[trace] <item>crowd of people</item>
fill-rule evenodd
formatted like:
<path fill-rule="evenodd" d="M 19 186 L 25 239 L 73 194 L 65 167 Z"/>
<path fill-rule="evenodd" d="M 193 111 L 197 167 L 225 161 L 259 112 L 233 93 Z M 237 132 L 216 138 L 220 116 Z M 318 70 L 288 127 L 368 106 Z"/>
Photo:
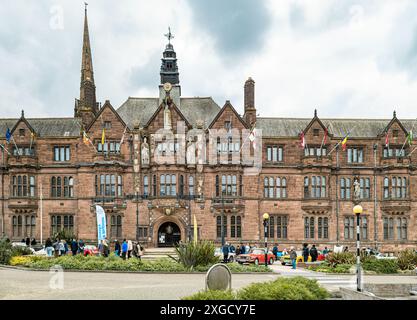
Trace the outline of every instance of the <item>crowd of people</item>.
<path fill-rule="evenodd" d="M 74 256 L 78 254 L 83 255 L 98 255 L 106 257 L 110 256 L 112 252 L 116 256 L 120 257 L 126 260 L 134 256 L 140 259 L 144 253 L 144 248 L 140 243 L 125 239 L 124 238 L 121 244 L 118 240 L 114 240 L 114 244 L 112 247 L 107 239 L 100 240 L 96 252 L 95 248 L 86 245 L 83 240 L 71 239 L 73 240 L 67 242 L 66 240 L 57 238 L 53 241 L 49 237 L 45 243 L 45 250 L 48 257 L 56 256 L 57 257 L 71 254 Z"/>

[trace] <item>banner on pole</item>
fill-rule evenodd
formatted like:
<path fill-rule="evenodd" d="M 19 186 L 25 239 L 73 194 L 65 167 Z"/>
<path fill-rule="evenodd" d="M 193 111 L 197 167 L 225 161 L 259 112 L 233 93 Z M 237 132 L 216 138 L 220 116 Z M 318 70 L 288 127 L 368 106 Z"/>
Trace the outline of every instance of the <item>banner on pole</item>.
<path fill-rule="evenodd" d="M 98 241 L 103 240 L 106 238 L 106 218 L 104 209 L 101 206 L 97 205 L 96 205 L 97 225 L 98 237 Z"/>

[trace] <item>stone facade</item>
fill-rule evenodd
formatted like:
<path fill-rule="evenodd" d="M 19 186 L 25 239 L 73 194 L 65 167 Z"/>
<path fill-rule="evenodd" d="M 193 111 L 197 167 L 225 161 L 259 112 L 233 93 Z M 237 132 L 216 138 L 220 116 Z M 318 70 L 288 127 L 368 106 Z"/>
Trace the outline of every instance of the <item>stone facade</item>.
<path fill-rule="evenodd" d="M 262 244 L 264 240 L 262 214 L 270 214 L 268 242 L 279 244 L 281 249 L 293 245 L 300 247 L 303 242 L 332 247 L 337 244 L 355 247 L 353 216 L 353 182 L 356 177 L 361 184 L 361 203 L 364 209 L 361 232 L 363 246 L 379 248 L 384 251 L 396 251 L 406 247 L 417 247 L 417 179 L 416 175 L 417 153 L 412 153 L 416 144 L 415 140 L 405 143 L 415 120 L 399 120 L 394 112 L 392 119 L 382 120 L 320 119 L 316 113 L 309 119 L 262 118 L 256 115 L 254 81 L 250 78 L 245 84 L 245 104 L 242 117 L 228 100 L 221 109 L 211 98 L 180 98 L 180 86 L 174 86 L 173 97 L 159 85 L 160 96 L 152 99 L 130 98 L 116 110 L 107 100 L 98 111 L 94 97 L 88 104 L 83 97 L 83 85 L 88 85 L 95 97 L 95 85 L 82 80 L 80 97 L 76 105 L 83 106 L 83 111 L 76 109 L 74 118 L 50 119 L 33 119 L 22 116 L 18 119 L 0 119 L 0 142 L 4 147 L 0 153 L 1 192 L 0 221 L 1 233 L 17 241 L 27 236 L 46 239 L 61 229 L 69 229 L 77 238 L 94 242 L 97 236 L 94 205 L 102 205 L 107 213 L 109 239 L 138 239 L 148 246 L 163 246 L 179 240 L 186 241 L 192 238 L 194 217 L 197 221 L 199 238 L 234 243 Z M 210 141 L 210 133 L 217 129 L 249 130 L 256 127 L 256 150 L 247 135 L 242 135 L 237 144 L 237 150 L 248 144 L 252 155 L 262 152 L 262 168 L 257 174 L 246 174 L 248 165 L 231 163 L 229 152 L 222 153 L 227 163 L 190 163 L 178 160 L 177 155 L 187 150 L 187 138 L 182 139 L 177 127 L 178 122 L 184 123 L 184 134 L 195 137 L 197 131 L 202 132 L 207 155 L 214 145 L 216 155 L 217 142 Z M 156 153 L 166 154 L 169 148 L 156 138 L 167 122 L 171 122 L 175 139 L 172 163 L 162 163 L 156 159 Z M 91 52 L 87 26 L 85 26 L 83 60 L 88 62 L 90 68 L 82 67 L 82 72 L 92 72 Z M 150 158 L 149 164 L 143 162 L 142 146 L 146 138 Z M 99 152 L 104 128 L 108 152 Z M 339 142 L 348 134 L 347 149 L 343 151 Z M 305 136 L 307 150 L 300 147 L 300 132 Z M 221 217 L 226 219 L 225 234 L 221 232 Z M 12 132 L 10 142 L 5 135 L 8 128 Z M 394 153 L 400 150 L 404 144 L 405 155 Z M 390 148 L 384 151 L 387 134 Z M 84 132 L 92 142 L 83 141 Z M 12 150 L 17 146 L 22 152 Z"/>

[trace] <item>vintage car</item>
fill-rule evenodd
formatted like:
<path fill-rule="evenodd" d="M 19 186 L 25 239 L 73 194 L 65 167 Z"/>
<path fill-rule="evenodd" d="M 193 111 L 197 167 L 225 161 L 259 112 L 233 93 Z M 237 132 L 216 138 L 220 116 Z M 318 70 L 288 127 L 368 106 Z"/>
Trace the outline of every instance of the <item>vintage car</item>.
<path fill-rule="evenodd" d="M 291 265 L 290 253 L 289 255 L 289 253 L 282 256 L 281 257 L 280 261 L 282 265 Z M 297 263 L 304 262 L 304 258 L 302 254 L 302 253 L 301 249 L 300 251 L 296 251 L 297 255 Z M 308 262 L 311 262 L 311 256 L 308 257 Z"/>
<path fill-rule="evenodd" d="M 86 245 L 84 248 L 84 253 L 83 251 L 84 256 L 88 256 L 89 255 L 94 256 L 99 255 L 99 251 L 97 247 L 93 245 Z"/>
<path fill-rule="evenodd" d="M 254 265 L 265 264 L 265 249 L 259 248 L 253 248 L 246 254 L 241 254 L 236 257 L 236 261 L 241 264 L 248 263 L 253 263 L 256 264 Z M 267 256 L 267 260 L 268 264 L 273 264 L 275 260 L 275 258 L 274 254 L 270 251 L 268 251 Z"/>

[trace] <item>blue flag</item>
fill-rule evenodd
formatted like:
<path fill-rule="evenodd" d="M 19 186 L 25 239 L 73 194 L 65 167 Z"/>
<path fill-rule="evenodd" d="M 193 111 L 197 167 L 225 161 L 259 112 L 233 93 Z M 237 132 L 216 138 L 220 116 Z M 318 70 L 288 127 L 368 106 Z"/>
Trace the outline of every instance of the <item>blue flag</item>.
<path fill-rule="evenodd" d="M 7 143 L 9 143 L 11 138 L 11 133 L 9 128 L 7 128 L 6 137 Z"/>

